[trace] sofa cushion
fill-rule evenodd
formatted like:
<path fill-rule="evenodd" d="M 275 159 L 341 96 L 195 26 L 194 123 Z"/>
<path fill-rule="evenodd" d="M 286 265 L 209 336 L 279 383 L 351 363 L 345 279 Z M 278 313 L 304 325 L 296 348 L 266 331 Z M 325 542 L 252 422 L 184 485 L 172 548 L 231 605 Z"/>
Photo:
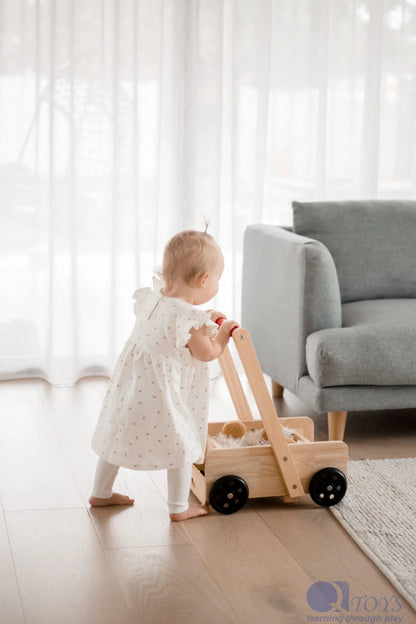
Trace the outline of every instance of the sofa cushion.
<path fill-rule="evenodd" d="M 368 200 L 366 201 L 322 202 L 307 203 L 293 202 L 294 220 L 294 231 L 299 234 L 319 241 L 327 247 L 332 255 L 337 269 L 341 292 L 342 302 L 371 299 L 416 297 L 416 201 L 396 200 Z"/>
<path fill-rule="evenodd" d="M 306 360 L 309 374 L 317 386 L 323 387 L 353 385 L 399 385 L 416 385 L 416 299 L 389 299 L 387 300 L 375 300 L 347 303 L 342 306 L 343 327 L 318 331 L 308 336 L 306 343 Z"/>

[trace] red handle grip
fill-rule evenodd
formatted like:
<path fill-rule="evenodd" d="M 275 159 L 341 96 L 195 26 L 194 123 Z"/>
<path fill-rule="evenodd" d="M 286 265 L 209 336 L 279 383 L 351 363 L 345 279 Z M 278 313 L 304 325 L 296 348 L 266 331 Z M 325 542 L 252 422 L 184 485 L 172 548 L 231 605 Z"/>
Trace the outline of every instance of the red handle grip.
<path fill-rule="evenodd" d="M 219 328 L 226 319 L 225 317 L 220 317 L 216 320 L 217 326 L 218 324 Z M 231 329 L 230 334 L 231 337 L 233 333 L 233 332 L 240 327 L 237 325 L 236 325 Z"/>

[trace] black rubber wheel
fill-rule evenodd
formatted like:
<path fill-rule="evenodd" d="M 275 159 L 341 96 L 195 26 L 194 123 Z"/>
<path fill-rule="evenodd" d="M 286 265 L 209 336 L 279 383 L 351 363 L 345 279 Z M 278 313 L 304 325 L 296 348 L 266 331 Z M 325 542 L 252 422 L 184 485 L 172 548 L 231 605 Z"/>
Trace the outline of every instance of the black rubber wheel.
<path fill-rule="evenodd" d="M 344 497 L 347 487 L 347 481 L 343 472 L 337 468 L 327 467 L 314 474 L 309 485 L 309 493 L 312 499 L 316 504 L 327 507 L 335 505 Z"/>
<path fill-rule="evenodd" d="M 216 480 L 211 487 L 209 495 L 209 501 L 211 506 L 218 512 L 224 514 L 231 514 L 240 510 L 247 502 L 249 495 L 249 490 L 246 482 L 240 477 L 233 475 L 227 475 Z"/>

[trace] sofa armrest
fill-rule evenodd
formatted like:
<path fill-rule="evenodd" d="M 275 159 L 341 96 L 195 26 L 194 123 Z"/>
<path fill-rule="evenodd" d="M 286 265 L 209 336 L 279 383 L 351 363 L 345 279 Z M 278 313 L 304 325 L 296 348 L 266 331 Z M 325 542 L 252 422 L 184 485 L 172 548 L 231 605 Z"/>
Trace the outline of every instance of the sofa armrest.
<path fill-rule="evenodd" d="M 340 291 L 335 265 L 331 255 L 325 246 L 317 241 L 293 233 L 277 226 L 263 225 L 252 225 L 245 230 L 242 295 L 242 325 L 249 330 L 263 371 L 284 387 L 296 393 L 298 380 L 307 373 L 305 357 L 305 346 L 308 335 L 321 329 L 341 327 L 342 319 Z"/>

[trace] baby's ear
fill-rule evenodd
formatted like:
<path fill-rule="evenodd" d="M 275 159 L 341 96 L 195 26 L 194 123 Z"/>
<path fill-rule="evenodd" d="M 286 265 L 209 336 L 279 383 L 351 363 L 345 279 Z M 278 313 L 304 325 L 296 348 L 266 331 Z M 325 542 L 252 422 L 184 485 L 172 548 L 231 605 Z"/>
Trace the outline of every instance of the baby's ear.
<path fill-rule="evenodd" d="M 196 279 L 198 284 L 198 286 L 203 287 L 205 286 L 206 281 L 208 278 L 208 272 L 204 272 L 204 273 L 199 274 Z"/>

